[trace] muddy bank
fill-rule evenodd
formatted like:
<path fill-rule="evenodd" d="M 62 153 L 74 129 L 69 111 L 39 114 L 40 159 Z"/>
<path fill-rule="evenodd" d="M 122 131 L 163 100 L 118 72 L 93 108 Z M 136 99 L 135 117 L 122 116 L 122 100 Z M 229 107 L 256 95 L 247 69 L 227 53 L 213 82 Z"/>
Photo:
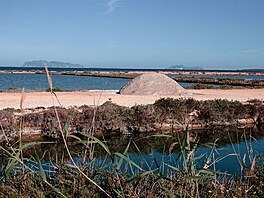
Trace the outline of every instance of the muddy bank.
<path fill-rule="evenodd" d="M 256 125 L 260 125 L 264 123 L 264 106 L 262 101 L 257 100 L 253 100 L 243 103 L 236 101 L 220 100 L 214 100 L 198 101 L 191 99 L 179 99 L 163 98 L 150 105 L 137 105 L 130 108 L 128 107 L 120 106 L 109 101 L 98 107 L 84 106 L 72 108 L 56 108 L 59 119 L 59 122 L 54 108 L 39 108 L 28 110 L 22 113 L 18 110 L 10 109 L 0 110 L 0 123 L 1 127 L 0 138 L 1 142 L 7 142 L 19 137 L 20 130 L 23 135 L 32 136 L 40 134 L 44 137 L 61 140 L 61 135 L 60 124 L 64 131 L 65 135 L 73 133 L 84 133 L 93 134 L 98 136 L 102 135 L 107 136 L 126 134 L 158 132 L 174 132 L 181 129 L 188 124 L 190 129 L 199 129 L 217 126 L 229 126 L 244 127 Z"/>

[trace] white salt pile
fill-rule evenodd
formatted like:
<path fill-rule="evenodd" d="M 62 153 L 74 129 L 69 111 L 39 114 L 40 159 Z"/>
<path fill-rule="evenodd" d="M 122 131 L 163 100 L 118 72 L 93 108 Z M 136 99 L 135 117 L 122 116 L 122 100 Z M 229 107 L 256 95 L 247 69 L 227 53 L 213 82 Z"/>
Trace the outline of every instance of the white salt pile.
<path fill-rule="evenodd" d="M 136 77 L 125 85 L 125 86 L 120 89 L 120 94 L 127 95 L 154 95 L 167 96 L 171 95 L 184 96 L 190 95 L 185 89 L 174 80 L 171 78 L 163 74 L 155 73 L 150 73 L 146 74 L 142 74 Z"/>

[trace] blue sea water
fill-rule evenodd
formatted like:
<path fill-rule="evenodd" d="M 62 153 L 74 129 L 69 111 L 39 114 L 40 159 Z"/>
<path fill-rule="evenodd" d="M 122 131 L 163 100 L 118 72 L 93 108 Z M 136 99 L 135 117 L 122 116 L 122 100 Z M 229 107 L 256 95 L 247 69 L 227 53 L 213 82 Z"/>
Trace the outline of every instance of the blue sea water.
<path fill-rule="evenodd" d="M 55 75 L 51 75 L 53 87 L 58 87 L 64 90 L 98 90 L 96 89 L 103 90 L 118 90 L 126 84 L 130 79 L 115 78 L 101 77 L 85 76 L 63 75 Z M 27 90 L 47 90 L 48 86 L 47 78 L 45 74 L 0 74 L 0 90 L 3 90 L 11 88 L 16 88 L 20 89 L 24 88 Z M 191 83 L 179 83 L 183 86 L 187 86 L 191 85 Z"/>
<path fill-rule="evenodd" d="M 102 77 L 82 76 L 64 75 L 52 75 L 53 87 L 58 87 L 64 90 L 94 90 L 98 89 L 103 90 L 118 90 L 127 83 L 129 79 L 114 78 Z M 28 90 L 47 90 L 48 86 L 46 75 L 42 74 L 14 74 L 16 73 L 6 74 L 0 73 L 0 90 L 11 88 L 24 88 Z M 104 68 L 49 68 L 50 71 L 104 71 L 115 72 L 144 71 L 157 71 L 157 69 L 126 69 Z M 198 76 L 200 77 L 223 78 L 240 78 L 248 80 L 251 79 L 264 79 L 264 76 L 251 76 L 253 75 L 245 76 L 241 75 L 241 76 L 213 76 Z M 44 70 L 44 68 L 38 67 L 0 67 L 0 70 L 9 70 L 13 71 L 17 70 L 21 71 L 26 70 L 26 71 L 37 70 Z M 193 83 L 180 83 L 184 87 L 193 85 Z M 169 75 L 172 76 L 185 76 L 185 75 Z M 186 75 L 187 77 L 191 75 Z"/>
<path fill-rule="evenodd" d="M 51 75 L 52 80 L 53 84 L 53 87 L 58 87 L 64 90 L 93 90 L 97 89 L 108 90 L 115 90 L 119 89 L 123 86 L 129 81 L 128 79 L 114 78 L 99 77 L 85 76 L 63 75 Z M 0 89 L 17 88 L 24 88 L 28 90 L 47 90 L 48 86 L 47 78 L 45 74 L 0 74 Z"/>

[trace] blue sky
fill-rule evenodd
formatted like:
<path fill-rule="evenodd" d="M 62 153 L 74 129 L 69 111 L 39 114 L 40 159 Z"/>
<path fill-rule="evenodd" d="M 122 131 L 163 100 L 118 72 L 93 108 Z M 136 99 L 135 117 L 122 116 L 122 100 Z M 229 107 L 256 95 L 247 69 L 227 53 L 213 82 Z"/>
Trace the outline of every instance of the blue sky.
<path fill-rule="evenodd" d="M 189 66 L 201 66 L 207 69 L 223 69 L 264 68 L 264 0 L 0 0 L 0 65 L 15 66 L 22 65 L 25 61 L 41 59 L 77 63 L 92 67 L 146 68 L 163 68 L 178 64 Z"/>

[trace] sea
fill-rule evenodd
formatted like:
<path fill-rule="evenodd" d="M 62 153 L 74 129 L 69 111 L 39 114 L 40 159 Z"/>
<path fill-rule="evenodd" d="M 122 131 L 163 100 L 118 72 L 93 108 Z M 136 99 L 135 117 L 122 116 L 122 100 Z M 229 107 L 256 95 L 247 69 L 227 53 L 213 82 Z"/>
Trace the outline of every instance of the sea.
<path fill-rule="evenodd" d="M 57 87 L 61 89 L 66 91 L 83 90 L 118 90 L 124 86 L 131 79 L 117 78 L 101 77 L 85 76 L 63 75 L 51 75 L 53 84 L 53 87 Z M 49 88 L 48 87 L 47 78 L 45 74 L 32 74 L 0 73 L 0 90 L 15 89 L 20 89 L 25 88 L 26 90 L 37 91 L 43 91 Z M 49 71 L 92 71 L 119 72 L 142 71 L 162 71 L 159 69 L 131 69 L 109 68 L 49 68 Z M 233 75 L 217 76 L 213 75 L 209 76 L 199 75 L 199 77 L 222 78 L 239 78 L 247 80 L 258 79 L 264 79 L 264 76 L 245 75 L 239 75 L 231 76 Z M 41 67 L 0 67 L 0 71 L 42 71 L 45 69 Z M 192 83 L 188 83 L 180 82 L 179 84 L 185 87 L 195 85 Z M 168 75 L 171 77 L 185 76 L 191 77 L 196 75 Z M 223 72 L 223 70 L 203 70 L 204 71 L 212 71 Z M 235 72 L 232 70 L 224 70 L 225 72 L 230 71 Z M 172 71 L 174 70 L 161 70 L 163 71 Z"/>

